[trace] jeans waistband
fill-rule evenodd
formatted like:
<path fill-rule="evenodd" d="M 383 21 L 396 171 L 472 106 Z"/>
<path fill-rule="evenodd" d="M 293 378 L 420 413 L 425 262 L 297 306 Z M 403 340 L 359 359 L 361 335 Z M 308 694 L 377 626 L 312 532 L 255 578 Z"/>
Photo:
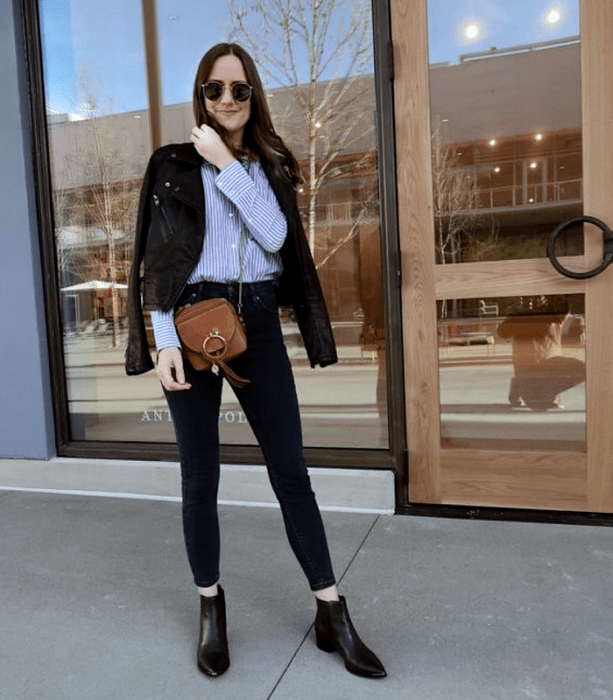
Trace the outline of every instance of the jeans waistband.
<path fill-rule="evenodd" d="M 186 285 L 176 305 L 181 306 L 187 303 L 193 303 L 206 298 L 212 298 L 217 296 L 234 300 L 238 298 L 239 288 L 239 282 L 234 282 L 224 283 L 208 281 L 203 281 Z M 257 282 L 243 282 L 243 295 L 250 294 L 256 295 L 266 289 L 272 288 L 274 284 L 273 281 L 259 281 Z"/>

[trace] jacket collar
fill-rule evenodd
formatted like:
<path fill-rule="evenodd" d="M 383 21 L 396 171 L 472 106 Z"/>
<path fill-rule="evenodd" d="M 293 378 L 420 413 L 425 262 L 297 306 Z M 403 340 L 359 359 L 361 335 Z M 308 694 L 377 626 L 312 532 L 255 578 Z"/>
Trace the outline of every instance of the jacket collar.
<path fill-rule="evenodd" d="M 202 209 L 204 194 L 200 170 L 203 160 L 196 150 L 191 142 L 187 143 L 175 144 L 168 147 L 165 154 L 166 161 L 170 163 L 179 163 L 185 168 L 185 172 L 179 177 L 173 190 L 171 196 L 197 209 Z"/>
<path fill-rule="evenodd" d="M 199 167 L 203 163 L 203 159 L 190 141 L 185 143 L 175 144 L 166 147 L 166 160 L 171 161 L 179 161 L 191 164 L 195 167 Z"/>

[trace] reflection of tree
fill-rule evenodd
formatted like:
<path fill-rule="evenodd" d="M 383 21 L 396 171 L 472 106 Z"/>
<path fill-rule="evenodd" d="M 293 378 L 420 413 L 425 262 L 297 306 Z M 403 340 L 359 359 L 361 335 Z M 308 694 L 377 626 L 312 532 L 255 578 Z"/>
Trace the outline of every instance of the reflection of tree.
<path fill-rule="evenodd" d="M 442 264 L 460 262 L 460 255 L 464 238 L 472 233 L 479 221 L 477 180 L 472 168 L 461 165 L 460 159 L 461 151 L 457 145 L 443 141 L 440 128 L 432 130 L 432 164 L 433 192 L 437 261 Z"/>
<path fill-rule="evenodd" d="M 71 220 L 70 193 L 65 183 L 65 167 L 60 172 L 55 174 L 53 185 L 53 207 L 55 227 L 57 265 L 60 288 L 69 285 L 72 279 L 74 266 L 72 251 L 69 239 L 68 228 Z"/>
<path fill-rule="evenodd" d="M 479 212 L 479 189 L 475 169 L 460 162 L 462 153 L 458 145 L 443 141 L 440 124 L 432 129 L 432 168 L 436 258 L 439 264 L 453 264 L 469 260 L 486 259 L 492 249 L 496 247 L 497 239 L 496 226 L 493 219 Z M 445 301 L 442 316 L 446 316 Z"/>
<path fill-rule="evenodd" d="M 306 177 L 307 229 L 309 244 L 314 252 L 317 199 L 327 181 L 346 175 L 346 168 L 339 164 L 338 157 L 353 143 L 361 143 L 356 150 L 364 152 L 364 143 L 372 140 L 372 125 L 366 133 L 363 125 L 370 122 L 370 113 L 365 120 L 365 107 L 373 101 L 366 96 L 372 89 L 372 80 L 366 82 L 361 74 L 372 71 L 370 11 L 370 3 L 362 0 L 228 0 L 234 35 L 252 52 L 269 82 L 289 88 L 306 126 L 306 133 L 299 136 L 306 141 L 306 156 L 308 173 Z"/>
<path fill-rule="evenodd" d="M 361 184 L 358 194 L 358 212 L 346 234 L 336 241 L 331 249 L 327 251 L 324 257 L 318 261 L 316 267 L 320 269 L 329 262 L 341 248 L 358 235 L 364 226 L 372 223 L 373 219 L 378 218 L 378 190 L 376 178 L 376 150 L 363 154 L 358 163 L 353 163 L 352 174 L 360 180 Z"/>
<path fill-rule="evenodd" d="M 124 238 L 125 232 L 133 229 L 136 210 L 136 199 L 133 182 L 126 176 L 131 149 L 127 135 L 117 132 L 117 123 L 112 116 L 104 115 L 110 109 L 104 109 L 100 96 L 101 92 L 84 70 L 79 81 L 78 105 L 80 113 L 84 120 L 77 123 L 75 131 L 76 148 L 71 156 L 64 158 L 63 167 L 70 175 L 69 179 L 83 184 L 70 192 L 70 218 L 84 224 L 91 240 L 78 242 L 85 245 L 79 255 L 80 272 L 87 278 L 111 282 L 110 290 L 112 313 L 112 346 L 118 345 L 118 332 L 121 313 L 117 283 L 126 281 L 128 263 L 118 250 L 118 242 Z M 65 224 L 69 222 L 65 213 L 58 220 L 58 212 L 64 212 L 66 195 L 61 185 L 55 189 L 56 220 Z M 58 264 L 61 272 L 68 262 L 70 246 L 58 241 Z M 98 240 L 101 235 L 104 242 L 102 251 Z"/>

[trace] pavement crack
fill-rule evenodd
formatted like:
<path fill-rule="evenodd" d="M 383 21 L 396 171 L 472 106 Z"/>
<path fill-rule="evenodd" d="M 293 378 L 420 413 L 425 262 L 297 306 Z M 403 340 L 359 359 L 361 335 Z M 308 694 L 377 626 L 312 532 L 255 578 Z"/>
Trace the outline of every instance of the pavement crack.
<path fill-rule="evenodd" d="M 271 700 L 271 699 L 279 686 L 294 660 L 305 643 L 311 632 L 314 626 L 312 622 L 294 653 L 286 665 L 266 700 Z M 351 558 L 337 582 L 339 586 L 348 572 L 360 551 L 376 525 L 380 517 L 381 516 L 377 515 Z"/>

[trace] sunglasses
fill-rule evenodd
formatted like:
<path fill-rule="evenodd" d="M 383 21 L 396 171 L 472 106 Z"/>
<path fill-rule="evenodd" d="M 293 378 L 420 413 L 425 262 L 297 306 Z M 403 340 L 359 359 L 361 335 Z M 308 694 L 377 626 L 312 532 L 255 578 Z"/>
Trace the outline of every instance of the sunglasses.
<path fill-rule="evenodd" d="M 230 89 L 233 99 L 239 102 L 245 102 L 250 99 L 253 90 L 252 86 L 245 82 L 236 82 L 231 85 Z M 221 99 L 224 91 L 224 84 L 217 81 L 209 81 L 202 85 L 203 94 L 208 100 L 215 101 Z"/>

